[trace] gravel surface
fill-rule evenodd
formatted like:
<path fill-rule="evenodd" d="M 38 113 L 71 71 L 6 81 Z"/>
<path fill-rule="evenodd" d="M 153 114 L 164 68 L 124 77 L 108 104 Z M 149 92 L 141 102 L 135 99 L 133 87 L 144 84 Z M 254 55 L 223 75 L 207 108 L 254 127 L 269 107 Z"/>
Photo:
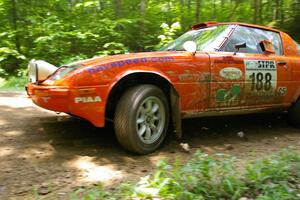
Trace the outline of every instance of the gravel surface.
<path fill-rule="evenodd" d="M 88 186 L 92 184 L 101 183 L 108 189 L 113 189 L 120 183 L 130 181 L 137 181 L 142 177 L 151 174 L 155 168 L 156 162 L 161 159 L 172 159 L 179 157 L 185 160 L 190 158 L 195 151 L 199 150 L 212 154 L 220 152 L 236 156 L 241 166 L 246 162 L 293 145 L 300 154 L 300 130 L 290 126 L 286 121 L 286 114 L 267 114 L 240 116 L 207 118 L 184 120 L 183 125 L 184 138 L 180 141 L 172 137 L 168 138 L 163 147 L 154 153 L 146 156 L 138 156 L 124 151 L 117 142 L 111 124 L 108 124 L 106 128 L 95 128 L 88 122 L 63 114 L 57 114 L 37 107 L 27 98 L 25 93 L 0 92 L 0 199 L 34 199 L 38 194 L 44 199 L 66 199 L 71 192 L 78 188 Z"/>

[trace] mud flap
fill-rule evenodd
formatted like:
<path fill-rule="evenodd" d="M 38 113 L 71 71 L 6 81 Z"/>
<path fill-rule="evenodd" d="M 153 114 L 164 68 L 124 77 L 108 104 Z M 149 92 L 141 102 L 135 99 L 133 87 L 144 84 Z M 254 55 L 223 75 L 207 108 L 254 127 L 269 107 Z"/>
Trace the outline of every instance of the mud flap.
<path fill-rule="evenodd" d="M 180 98 L 177 92 L 172 88 L 170 94 L 171 105 L 172 119 L 173 125 L 175 130 L 174 131 L 177 139 L 181 139 L 182 135 L 182 126 L 181 111 Z"/>

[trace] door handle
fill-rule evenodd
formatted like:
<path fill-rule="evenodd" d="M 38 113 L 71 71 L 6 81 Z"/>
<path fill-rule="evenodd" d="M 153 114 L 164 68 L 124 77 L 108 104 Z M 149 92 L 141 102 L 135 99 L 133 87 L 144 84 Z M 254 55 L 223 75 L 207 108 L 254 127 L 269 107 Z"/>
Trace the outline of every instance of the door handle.
<path fill-rule="evenodd" d="M 285 61 L 278 61 L 277 64 L 280 65 L 287 65 L 287 62 Z"/>
<path fill-rule="evenodd" d="M 282 66 L 286 69 L 284 70 L 288 70 L 288 66 L 286 61 L 278 61 L 277 64 L 278 65 Z"/>

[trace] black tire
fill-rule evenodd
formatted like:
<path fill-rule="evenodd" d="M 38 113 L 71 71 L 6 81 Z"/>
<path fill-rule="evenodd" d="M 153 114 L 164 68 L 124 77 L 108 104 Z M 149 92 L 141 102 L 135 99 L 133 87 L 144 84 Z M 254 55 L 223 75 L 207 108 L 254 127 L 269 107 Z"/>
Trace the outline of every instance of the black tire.
<path fill-rule="evenodd" d="M 296 127 L 300 128 L 300 99 L 299 99 L 289 108 L 288 113 L 288 119 L 291 124 Z"/>
<path fill-rule="evenodd" d="M 154 151 L 160 146 L 164 139 L 166 135 L 168 129 L 169 121 L 169 107 L 167 99 L 164 93 L 157 86 L 151 85 L 139 85 L 133 87 L 126 91 L 120 99 L 117 105 L 114 118 L 114 127 L 117 138 L 120 144 L 126 149 L 132 152 L 139 154 L 145 154 L 150 153 Z M 149 139 L 149 128 L 152 136 Z M 145 134 L 141 134 L 140 135 L 138 131 L 141 133 L 145 130 Z M 156 122 L 158 128 L 153 127 Z M 157 112 L 154 112 L 154 105 L 157 110 Z M 147 115 L 147 111 L 151 115 L 150 117 Z M 148 106 L 153 103 L 153 107 Z M 142 122 L 144 118 L 146 115 L 146 119 Z M 148 111 L 148 107 L 152 108 Z M 153 116 L 158 115 L 159 117 Z"/>

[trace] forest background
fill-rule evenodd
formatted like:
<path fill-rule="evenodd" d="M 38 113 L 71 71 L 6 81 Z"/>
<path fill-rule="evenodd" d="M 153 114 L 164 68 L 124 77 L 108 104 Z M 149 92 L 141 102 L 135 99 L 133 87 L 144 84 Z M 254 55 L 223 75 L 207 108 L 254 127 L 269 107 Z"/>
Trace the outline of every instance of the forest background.
<path fill-rule="evenodd" d="M 300 0 L 0 0 L 0 78 L 7 80 L 11 77 L 15 77 L 13 83 L 25 80 L 27 63 L 32 58 L 45 60 L 57 66 L 68 63 L 75 60 L 89 58 L 95 56 L 116 54 L 130 52 L 152 51 L 169 42 L 174 38 L 188 30 L 194 24 L 207 21 L 234 21 L 258 24 L 277 28 L 290 34 L 296 41 L 300 42 Z"/>

